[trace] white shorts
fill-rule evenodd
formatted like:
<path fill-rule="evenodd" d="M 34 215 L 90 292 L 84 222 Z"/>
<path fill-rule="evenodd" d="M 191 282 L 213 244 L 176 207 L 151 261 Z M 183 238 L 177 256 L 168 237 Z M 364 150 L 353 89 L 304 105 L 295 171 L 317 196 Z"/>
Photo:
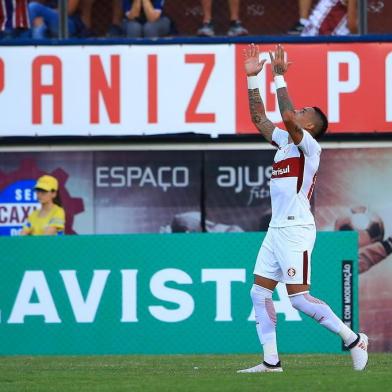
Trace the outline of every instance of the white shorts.
<path fill-rule="evenodd" d="M 278 228 L 269 228 L 259 251 L 254 270 L 254 274 L 270 279 L 287 284 L 310 284 L 311 279 L 311 256 L 316 237 L 316 229 L 314 225 L 305 225 L 303 226 L 293 226 Z"/>

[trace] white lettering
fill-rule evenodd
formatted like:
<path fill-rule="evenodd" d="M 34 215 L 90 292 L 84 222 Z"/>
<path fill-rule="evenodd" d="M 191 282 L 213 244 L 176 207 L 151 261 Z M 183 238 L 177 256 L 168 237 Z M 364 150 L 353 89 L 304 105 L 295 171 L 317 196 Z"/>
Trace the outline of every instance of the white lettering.
<path fill-rule="evenodd" d="M 183 291 L 165 286 L 165 282 L 174 282 L 180 284 L 192 284 L 192 278 L 186 273 L 179 269 L 163 269 L 153 275 L 150 282 L 150 289 L 152 294 L 157 298 L 161 300 L 178 304 L 178 308 L 174 309 L 169 309 L 163 306 L 149 306 L 150 313 L 157 319 L 166 322 L 177 322 L 182 321 L 190 317 L 194 310 L 194 301 L 191 295 Z"/>
<path fill-rule="evenodd" d="M 272 177 L 279 176 L 290 173 L 290 166 L 289 164 L 286 168 L 282 168 L 274 169 L 272 171 Z"/>
<path fill-rule="evenodd" d="M 109 167 L 97 167 L 96 178 L 96 183 L 97 187 L 107 187 L 109 186 L 107 182 L 108 176 Z"/>
<path fill-rule="evenodd" d="M 117 180 L 117 182 L 113 181 L 111 184 L 112 187 L 124 187 L 126 184 L 125 180 L 125 176 L 123 176 L 123 168 L 121 167 L 112 167 L 110 171 L 111 178 L 114 180 Z"/>
<path fill-rule="evenodd" d="M 187 187 L 189 184 L 189 171 L 187 167 L 175 167 L 173 170 L 173 185 L 176 187 Z M 182 181 L 181 179 L 180 175 L 181 177 L 182 175 Z M 162 169 L 163 168 L 159 169 L 162 170 Z"/>
<path fill-rule="evenodd" d="M 27 316 L 43 316 L 46 323 L 61 323 L 59 316 L 43 271 L 26 271 L 24 274 L 11 314 L 7 322 L 17 324 L 24 323 L 24 318 Z M 38 301 L 34 303 L 29 302 L 35 290 Z"/>
<path fill-rule="evenodd" d="M 62 270 L 60 273 L 63 279 L 66 290 L 76 321 L 80 323 L 92 323 L 94 321 L 99 304 L 101 300 L 102 294 L 106 284 L 107 278 L 110 273 L 110 270 L 94 270 L 93 276 L 87 295 L 86 300 L 84 300 L 78 281 L 75 270 Z"/>
<path fill-rule="evenodd" d="M 128 167 L 127 170 L 127 186 L 130 187 L 132 186 L 132 181 L 136 179 L 140 179 L 142 174 L 142 169 L 139 167 Z"/>
<path fill-rule="evenodd" d="M 360 63 L 358 55 L 352 52 L 328 52 L 328 117 L 330 122 L 340 122 L 340 94 L 353 92 L 357 90 L 360 84 Z M 340 80 L 339 69 L 340 64 L 348 64 L 348 80 L 344 81 Z"/>
<path fill-rule="evenodd" d="M 154 176 L 150 167 L 146 167 L 143 173 L 140 183 L 140 187 L 146 186 L 144 185 L 146 184 L 150 184 L 154 187 L 157 187 L 157 184 L 155 180 Z"/>
<path fill-rule="evenodd" d="M 122 315 L 121 322 L 138 322 L 137 313 L 137 283 L 136 279 L 138 270 L 121 270 L 122 278 Z"/>
<path fill-rule="evenodd" d="M 385 67 L 385 95 L 386 93 L 385 101 L 386 121 L 388 122 L 392 122 L 392 53 L 389 53 L 387 57 L 386 56 Z"/>
<path fill-rule="evenodd" d="M 158 182 L 165 192 L 171 185 L 169 180 L 169 182 L 164 182 L 164 181 L 163 177 L 165 172 L 169 174 L 167 175 L 170 176 L 171 167 L 160 167 L 158 171 Z"/>
<path fill-rule="evenodd" d="M 242 192 L 245 186 L 250 188 L 259 187 L 263 185 L 266 178 L 270 178 L 272 169 L 270 166 L 266 168 L 262 166 L 253 167 L 245 166 L 230 167 L 228 166 L 219 166 L 218 169 L 217 183 L 219 187 L 234 187 L 234 191 L 238 193 Z M 251 172 L 256 174 L 254 179 L 251 179 Z"/>
<path fill-rule="evenodd" d="M 246 282 L 246 269 L 202 269 L 202 282 L 216 282 L 216 312 L 215 321 L 232 321 L 231 306 L 231 282 Z"/>
<path fill-rule="evenodd" d="M 217 184 L 221 187 L 231 187 L 235 186 L 236 181 L 236 177 L 235 168 L 233 167 L 220 166 L 219 168 L 218 166 L 218 171 L 223 172 L 227 172 L 226 174 L 224 173 L 218 175 L 217 180 Z"/>
<path fill-rule="evenodd" d="M 37 201 L 36 192 L 31 189 L 23 189 L 17 188 L 19 189 L 15 189 L 14 194 L 15 201 L 23 201 L 27 202 L 32 201 Z"/>
<path fill-rule="evenodd" d="M 130 187 L 137 186 L 141 187 L 150 186 L 156 188 L 158 187 L 162 189 L 166 192 L 170 187 L 187 187 L 189 184 L 189 169 L 186 167 L 170 167 L 164 166 L 156 168 L 132 166 L 127 167 L 119 166 L 114 167 L 98 167 L 96 185 L 98 187 Z"/>

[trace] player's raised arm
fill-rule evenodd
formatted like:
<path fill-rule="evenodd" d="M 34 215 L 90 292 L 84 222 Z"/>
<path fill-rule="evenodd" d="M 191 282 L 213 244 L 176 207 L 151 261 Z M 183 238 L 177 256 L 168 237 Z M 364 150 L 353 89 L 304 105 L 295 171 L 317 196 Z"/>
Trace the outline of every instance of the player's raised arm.
<path fill-rule="evenodd" d="M 290 64 L 285 60 L 283 47 L 281 45 L 277 45 L 275 53 L 269 52 L 271 60 L 271 66 L 275 82 L 278 101 L 280 112 L 284 123 L 294 143 L 299 144 L 303 137 L 303 130 L 297 123 L 295 120 L 295 113 L 293 105 L 289 97 L 286 84 L 283 76 L 287 71 Z"/>
<path fill-rule="evenodd" d="M 264 105 L 259 92 L 257 79 L 256 77 L 263 67 L 266 60 L 259 61 L 259 47 L 251 43 L 246 50 L 244 48 L 244 65 L 248 80 L 248 92 L 249 104 L 252 121 L 257 128 L 267 141 L 272 142 L 272 135 L 275 125 L 267 118 Z"/>

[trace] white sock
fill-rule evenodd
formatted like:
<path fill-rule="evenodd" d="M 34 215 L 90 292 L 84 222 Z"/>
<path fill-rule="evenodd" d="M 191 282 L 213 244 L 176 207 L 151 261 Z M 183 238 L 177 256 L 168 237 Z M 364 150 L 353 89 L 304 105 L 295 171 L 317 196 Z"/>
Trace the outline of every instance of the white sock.
<path fill-rule="evenodd" d="M 327 304 L 320 300 L 311 296 L 308 292 L 295 295 L 289 296 L 293 307 L 296 309 L 301 311 L 313 318 L 322 325 L 333 332 L 340 335 L 347 346 L 356 340 L 358 335 L 356 334 L 341 321 Z"/>
<path fill-rule="evenodd" d="M 343 324 L 341 330 L 338 332 L 347 347 L 348 346 L 350 345 L 359 338 L 357 334 L 349 328 L 346 324 L 342 323 Z"/>
<path fill-rule="evenodd" d="M 279 358 L 277 350 L 276 333 L 276 314 L 272 299 L 272 292 L 269 290 L 254 284 L 251 290 L 251 297 L 255 311 L 256 323 L 256 327 L 260 342 L 262 344 L 264 353 L 264 361 L 269 364 L 274 365 L 279 362 Z"/>

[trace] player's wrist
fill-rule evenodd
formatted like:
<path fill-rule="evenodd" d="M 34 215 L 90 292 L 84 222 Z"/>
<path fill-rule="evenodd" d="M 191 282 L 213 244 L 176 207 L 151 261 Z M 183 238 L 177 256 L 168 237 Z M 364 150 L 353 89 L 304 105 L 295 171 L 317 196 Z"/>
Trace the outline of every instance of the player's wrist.
<path fill-rule="evenodd" d="M 280 88 L 286 88 L 287 86 L 286 82 L 285 81 L 284 76 L 279 74 L 276 74 L 274 77 L 274 81 L 276 90 Z"/>
<path fill-rule="evenodd" d="M 248 75 L 247 78 L 247 82 L 248 88 L 249 90 L 258 89 L 259 85 L 259 83 L 256 75 Z"/>

